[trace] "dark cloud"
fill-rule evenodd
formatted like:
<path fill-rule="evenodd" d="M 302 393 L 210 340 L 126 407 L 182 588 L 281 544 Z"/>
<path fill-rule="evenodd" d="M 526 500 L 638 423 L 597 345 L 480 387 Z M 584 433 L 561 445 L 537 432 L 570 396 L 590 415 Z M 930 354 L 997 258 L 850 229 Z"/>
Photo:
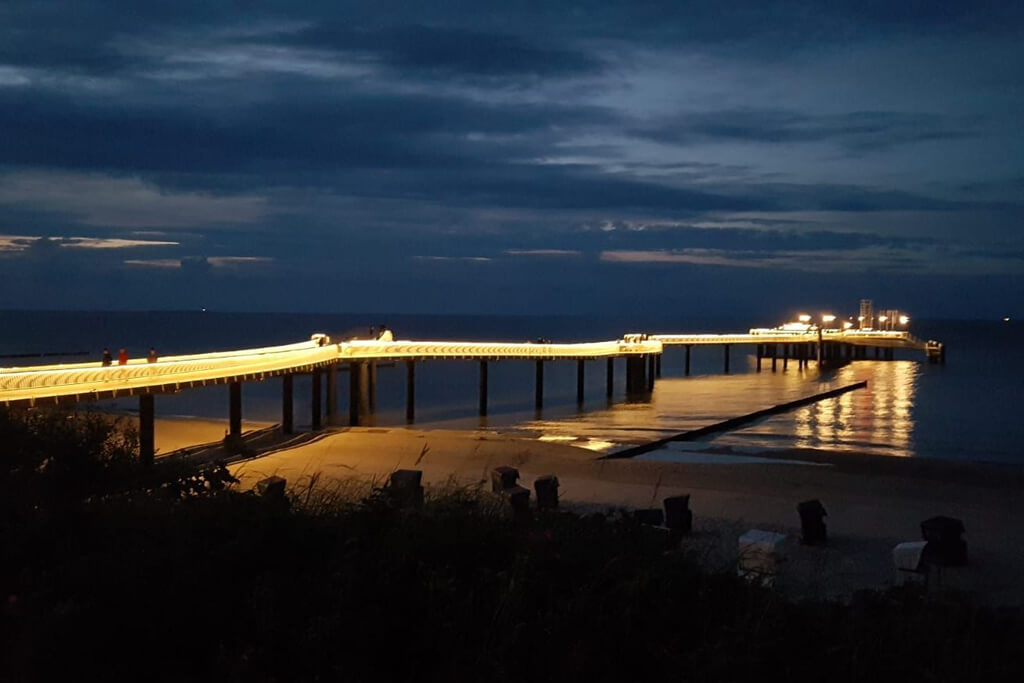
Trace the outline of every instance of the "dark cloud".
<path fill-rule="evenodd" d="M 308 168 L 462 166 L 475 157 L 521 155 L 530 150 L 525 144 L 505 145 L 488 137 L 540 134 L 556 126 L 583 128 L 614 120 L 613 114 L 594 107 L 551 104 L 491 105 L 452 97 L 307 91 L 299 102 L 283 98 L 268 104 L 215 111 L 178 105 L 111 107 L 106 99 L 91 101 L 29 90 L 0 91 L 0 126 L 5 132 L 3 159 L 9 164 L 124 170 L 239 171 L 261 164 L 296 164 Z M 470 132 L 483 137 L 477 142 L 466 137 Z"/>
<path fill-rule="evenodd" d="M 597 56 L 578 50 L 536 45 L 525 37 L 506 33 L 477 31 L 463 28 L 417 25 L 357 30 L 346 24 L 319 24 L 289 36 L 289 44 L 321 47 L 344 51 L 354 51 L 374 57 L 394 69 L 426 73 L 439 77 L 465 76 L 488 77 L 581 75 L 600 72 L 606 65 Z"/>
<path fill-rule="evenodd" d="M 678 144 L 691 144 L 711 142 L 749 142 L 788 145 L 796 143 L 832 143 L 853 154 L 890 149 L 897 146 L 923 142 L 964 139 L 978 134 L 976 122 L 933 114 L 877 111 L 860 111 L 830 115 L 815 115 L 780 109 L 734 109 L 686 114 L 636 128 L 635 133 L 643 137 Z"/>

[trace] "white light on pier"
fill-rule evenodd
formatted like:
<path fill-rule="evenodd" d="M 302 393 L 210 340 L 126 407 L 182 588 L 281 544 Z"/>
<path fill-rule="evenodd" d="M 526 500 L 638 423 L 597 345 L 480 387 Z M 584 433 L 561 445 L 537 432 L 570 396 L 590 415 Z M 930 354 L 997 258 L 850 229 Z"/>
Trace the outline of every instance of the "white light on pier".
<path fill-rule="evenodd" d="M 803 323 L 807 323 L 811 321 L 811 316 L 806 314 L 800 314 L 798 317 L 799 322 Z"/>
<path fill-rule="evenodd" d="M 899 318 L 899 323 L 902 325 L 907 325 L 909 322 L 909 317 L 905 315 L 901 315 Z"/>

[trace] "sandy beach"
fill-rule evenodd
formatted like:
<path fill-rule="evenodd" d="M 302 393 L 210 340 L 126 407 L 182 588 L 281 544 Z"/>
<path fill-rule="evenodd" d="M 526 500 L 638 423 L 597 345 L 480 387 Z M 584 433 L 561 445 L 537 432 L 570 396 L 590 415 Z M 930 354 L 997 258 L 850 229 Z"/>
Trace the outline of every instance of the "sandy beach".
<path fill-rule="evenodd" d="M 984 603 L 1024 604 L 1024 510 L 1016 504 L 1022 481 L 1021 468 L 818 452 L 783 452 L 770 455 L 790 462 L 759 461 L 718 455 L 713 464 L 601 459 L 594 452 L 561 443 L 522 439 L 492 431 L 423 430 L 400 428 L 343 428 L 328 431 L 311 442 L 234 464 L 231 468 L 245 488 L 270 475 L 284 476 L 291 486 L 300 487 L 318 474 L 322 483 L 356 478 L 364 482 L 383 482 L 396 468 L 422 469 L 427 487 L 451 483 L 488 487 L 490 469 L 503 465 L 515 466 L 521 474 L 520 484 L 531 488 L 536 477 L 557 474 L 564 507 L 585 512 L 620 506 L 632 508 L 658 507 L 667 495 L 690 494 L 696 532 L 685 542 L 711 565 L 725 567 L 735 561 L 737 537 L 748 529 L 776 530 L 791 536 L 778 584 L 803 597 L 847 598 L 859 588 L 884 588 L 909 577 L 894 570 L 891 552 L 896 543 L 921 539 L 920 522 L 938 514 L 962 519 L 967 530 L 970 566 L 946 569 L 930 577 L 931 585 L 967 591 Z M 157 421 L 157 447 L 162 454 L 183 446 L 223 438 L 223 422 L 173 419 Z M 825 547 L 800 546 L 797 502 L 819 498 L 827 510 L 829 544 Z M 246 423 L 246 430 L 268 426 L 260 423 Z"/>

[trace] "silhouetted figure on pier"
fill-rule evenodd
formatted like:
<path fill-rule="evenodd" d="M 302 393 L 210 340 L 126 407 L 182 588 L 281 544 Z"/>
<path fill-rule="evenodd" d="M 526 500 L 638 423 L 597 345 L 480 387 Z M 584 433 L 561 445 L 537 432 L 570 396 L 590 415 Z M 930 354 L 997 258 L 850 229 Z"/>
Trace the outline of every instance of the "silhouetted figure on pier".
<path fill-rule="evenodd" d="M 118 365 L 126 365 L 128 361 L 128 356 L 127 352 L 125 348 L 121 348 L 118 355 Z"/>
<path fill-rule="evenodd" d="M 102 366 L 110 366 L 112 363 L 112 356 L 109 348 L 104 347 L 102 355 Z"/>
<path fill-rule="evenodd" d="M 158 359 L 158 355 L 154 347 L 151 347 L 147 356 L 147 363 L 155 363 Z"/>

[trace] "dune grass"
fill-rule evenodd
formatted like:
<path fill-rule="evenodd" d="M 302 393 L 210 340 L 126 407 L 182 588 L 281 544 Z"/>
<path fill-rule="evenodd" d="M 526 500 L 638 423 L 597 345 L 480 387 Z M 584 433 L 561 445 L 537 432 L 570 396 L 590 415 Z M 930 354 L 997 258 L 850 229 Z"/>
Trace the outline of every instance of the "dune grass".
<path fill-rule="evenodd" d="M 325 483 L 315 475 L 293 486 L 284 500 L 233 490 L 222 469 L 141 471 L 111 445 L 131 441 L 118 425 L 102 440 L 90 430 L 103 430 L 85 418 L 82 423 L 95 459 L 90 480 L 50 489 L 43 480 L 65 470 L 24 466 L 47 459 L 12 456 L 3 474 L 3 647 L 0 680 L 297 681 L 336 680 L 575 681 L 695 680 L 699 681 L 780 680 L 863 681 L 882 676 L 932 681 L 1020 680 L 1021 621 L 1016 611 L 988 611 L 964 603 L 930 601 L 912 592 L 864 593 L 851 605 L 791 602 L 767 588 L 744 582 L 728 566 L 713 572 L 702 566 L 698 545 L 668 548 L 663 534 L 641 525 L 628 510 L 582 515 L 565 512 L 536 514 L 530 524 L 515 523 L 503 498 L 475 488 L 448 486 L 429 490 L 422 509 L 402 509 L 378 483 Z M 41 503 L 10 490 L 35 478 L 30 490 L 49 494 Z M 48 441 L 49 458 L 61 459 L 61 439 Z"/>

